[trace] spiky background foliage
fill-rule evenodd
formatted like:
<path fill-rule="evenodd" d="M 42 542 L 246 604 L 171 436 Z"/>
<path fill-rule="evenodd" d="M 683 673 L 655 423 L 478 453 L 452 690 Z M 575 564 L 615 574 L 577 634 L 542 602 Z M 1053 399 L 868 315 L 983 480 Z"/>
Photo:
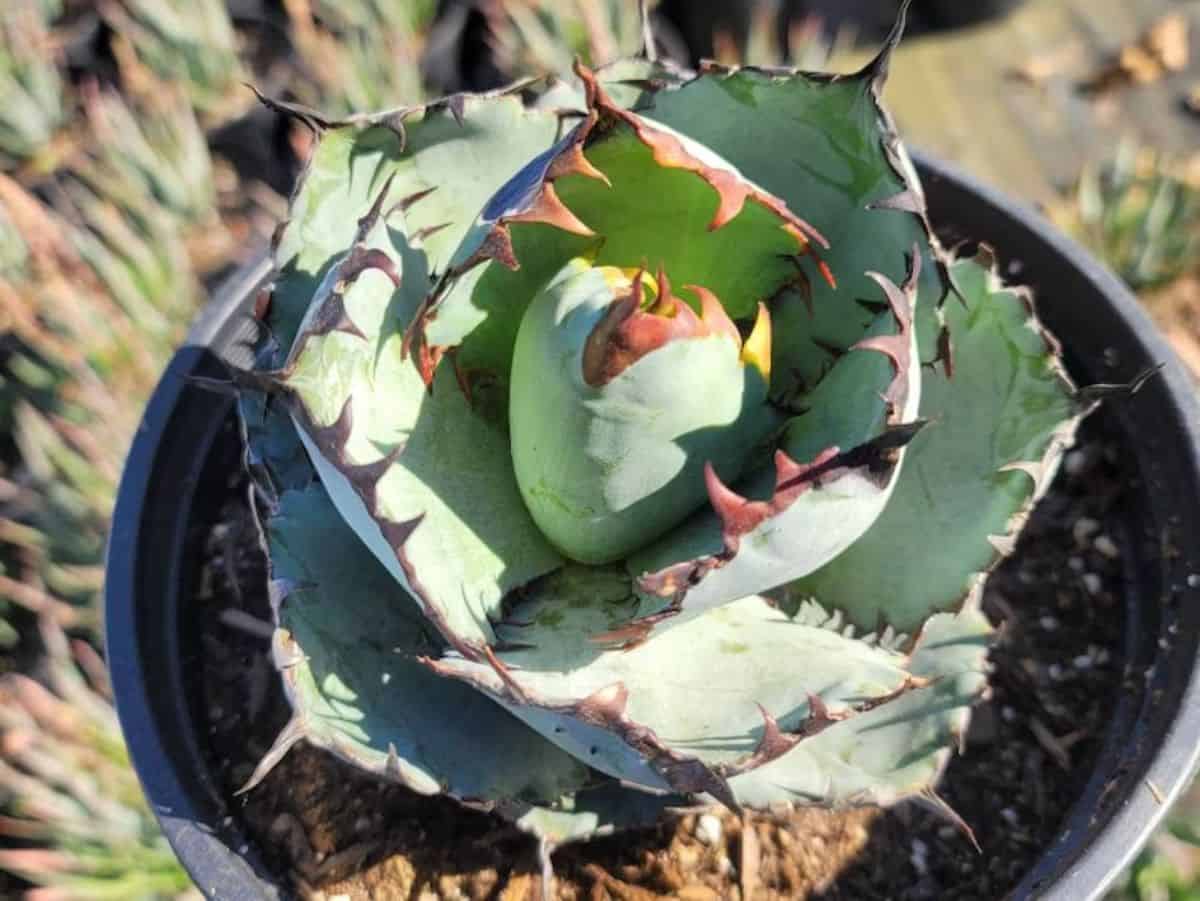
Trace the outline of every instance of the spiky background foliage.
<path fill-rule="evenodd" d="M 46 650 L 35 671 L 37 678 L 19 672 L 0 676 L 0 805 L 6 813 L 0 819 L 0 867 L 44 888 L 35 895 L 41 901 L 97 901 L 197 897 L 146 805 L 130 764 L 108 689 L 103 661 L 86 642 L 72 643 L 52 619 L 42 619 L 40 634 Z"/>
<path fill-rule="evenodd" d="M 63 86 L 48 29 L 48 10 L 36 0 L 13 0 L 0 9 L 0 161 L 17 162 L 43 156 L 34 162 L 35 166 L 47 165 L 46 157 L 53 156 L 56 134 L 66 121 L 68 111 L 64 103 Z"/>
<path fill-rule="evenodd" d="M 418 97 L 423 93 L 417 63 L 420 53 L 418 30 L 423 21 L 423 11 L 412 11 L 404 4 L 366 2 L 346 4 L 305 0 L 284 0 L 294 46 L 302 60 L 309 82 L 300 93 L 300 99 L 331 115 L 342 115 L 365 109 L 381 109 L 395 104 L 397 98 Z"/>
<path fill-rule="evenodd" d="M 0 640 L 22 660 L 37 660 L 27 675 L 11 674 L 0 689 L 3 694 L 0 868 L 42 887 L 43 898 L 166 898 L 187 893 L 189 884 L 144 804 L 124 750 L 114 712 L 102 686 L 86 687 L 66 655 L 60 628 L 68 628 L 98 647 L 104 545 L 121 465 L 143 404 L 202 297 L 197 272 L 228 265 L 239 241 L 218 215 L 214 165 L 192 101 L 208 116 L 232 89 L 240 64 L 235 56 L 211 53 L 214 46 L 232 49 L 232 27 L 221 3 L 103 5 L 108 21 L 137 21 L 114 39 L 127 78 L 123 95 L 89 80 L 68 84 L 47 22 L 58 12 L 53 5 L 18 0 L 0 10 L 0 164 L 14 171 L 0 177 L 0 480 Z M 93 650 L 86 658 L 98 677 L 103 673 Z M 32 630 L 40 620 L 47 653 Z M 166 66 L 165 80 L 147 64 Z"/>
<path fill-rule="evenodd" d="M 101 0 L 98 8 L 115 33 L 113 50 L 122 66 L 133 71 L 128 77 L 143 82 L 147 77 L 136 71 L 143 66 L 160 79 L 183 85 L 196 109 L 204 116 L 220 117 L 245 106 L 245 92 L 237 90 L 246 73 L 238 53 L 238 38 L 224 0 Z"/>
<path fill-rule="evenodd" d="M 1200 249 L 1200 169 L 1195 160 L 1173 160 L 1128 140 L 1120 146 L 1109 166 L 1085 168 L 1065 201 L 1051 210 L 1054 221 L 1090 248 L 1136 291 L 1160 287 L 1195 268 Z"/>
<path fill-rule="evenodd" d="M 642 25 L 635 6 L 620 0 L 580 0 L 559 4 L 545 4 L 523 0 L 515 0 L 502 6 L 504 27 L 499 30 L 500 43 L 506 56 L 522 71 L 564 73 L 569 71 L 574 59 L 579 57 L 598 67 L 627 55 L 640 45 Z"/>

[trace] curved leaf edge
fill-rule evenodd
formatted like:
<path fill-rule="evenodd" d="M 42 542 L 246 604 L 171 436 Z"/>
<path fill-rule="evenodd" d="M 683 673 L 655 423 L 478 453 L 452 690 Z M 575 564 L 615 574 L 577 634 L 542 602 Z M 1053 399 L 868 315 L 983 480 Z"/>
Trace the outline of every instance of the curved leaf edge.
<path fill-rule="evenodd" d="M 735 219 L 747 201 L 753 201 L 771 212 L 796 242 L 797 274 L 780 284 L 779 291 L 805 277 L 798 269 L 799 258 L 810 255 L 822 276 L 832 282 L 833 276 L 815 248 L 829 246 L 824 237 L 773 195 L 761 189 L 732 169 L 697 156 L 673 131 L 641 117 L 611 100 L 598 74 L 576 62 L 575 73 L 584 86 L 586 106 L 582 121 L 559 141 L 533 160 L 492 198 L 481 213 L 473 231 L 415 313 L 404 337 L 405 353 L 414 353 L 426 385 L 432 384 L 433 374 L 444 355 L 458 345 L 432 345 L 426 333 L 444 300 L 462 277 L 479 266 L 493 262 L 515 272 L 521 265 L 514 250 L 511 226 L 515 224 L 542 224 L 589 239 L 596 235 L 559 197 L 554 184 L 561 176 L 576 175 L 607 182 L 609 178 L 586 158 L 583 151 L 589 140 L 617 126 L 627 127 L 651 151 L 661 168 L 688 170 L 707 182 L 717 195 L 718 207 L 708 230 L 713 231 Z M 644 85 L 650 91 L 681 85 L 674 79 L 651 80 Z"/>
<path fill-rule="evenodd" d="M 793 459 L 782 448 L 775 454 L 775 487 L 768 501 L 749 500 L 723 484 L 709 466 L 706 475 L 710 506 L 721 523 L 722 549 L 716 553 L 681 561 L 659 569 L 633 574 L 637 590 L 646 600 L 663 603 L 659 609 L 638 616 L 623 627 L 600 637 L 632 647 L 652 637 L 653 632 L 686 610 L 688 594 L 711 573 L 736 561 L 742 539 L 788 510 L 803 494 L 835 485 L 839 479 L 851 476 L 864 476 L 882 493 L 889 492 L 899 474 L 905 448 L 925 425 L 912 408 L 911 398 L 920 395 L 914 382 L 915 312 L 921 268 L 921 252 L 914 246 L 904 284 L 899 287 L 880 274 L 871 274 L 883 291 L 897 330 L 893 335 L 865 339 L 850 349 L 875 351 L 888 357 L 893 375 L 882 393 L 886 406 L 885 427 L 880 434 L 846 451 L 832 446 L 804 464 Z M 698 515 L 708 514 L 702 507 Z"/>
<path fill-rule="evenodd" d="M 646 725 L 635 721 L 626 713 L 630 696 L 624 682 L 615 682 L 583 698 L 568 699 L 533 696 L 503 664 L 493 659 L 490 679 L 482 675 L 488 670 L 468 671 L 456 668 L 452 660 L 425 658 L 421 661 L 438 674 L 465 682 L 509 709 L 526 709 L 577 720 L 582 726 L 603 731 L 649 762 L 651 768 L 661 779 L 661 784 L 643 785 L 621 780 L 622 787 L 657 794 L 670 790 L 701 805 L 714 803 L 739 814 L 744 809 L 730 780 L 777 762 L 826 729 L 881 708 L 912 693 L 935 689 L 941 678 L 908 673 L 901 685 L 885 694 L 833 711 L 817 696 L 810 697 L 809 711 L 799 728 L 785 733 L 771 712 L 758 705 L 764 731 L 753 751 L 736 760 L 714 765 L 673 748 Z M 987 696 L 986 678 L 980 678 L 968 701 L 957 707 L 938 737 L 938 748 L 931 753 L 934 765 L 927 781 L 901 793 L 880 789 L 845 799 L 808 799 L 806 806 L 818 804 L 837 809 L 866 806 L 886 807 L 912 798 L 936 799 L 935 787 L 955 751 L 965 753 L 965 737 L 974 705 Z M 981 607 L 986 575 L 976 577 L 955 610 L 941 615 L 982 615 Z M 904 643 L 905 670 L 920 648 L 928 621 Z M 988 664 L 984 660 L 976 675 L 985 676 Z M 938 798 L 935 807 L 947 808 Z"/>
<path fill-rule="evenodd" d="M 1042 361 L 1074 406 L 1074 414 L 1064 420 L 1049 436 L 1045 450 L 1040 459 L 1012 461 L 998 468 L 995 473 L 1020 472 L 1028 477 L 1030 487 L 1026 498 L 1008 518 L 1002 531 L 986 536 L 993 553 L 985 567 L 964 574 L 964 583 L 969 589 L 954 603 L 931 608 L 916 627 L 899 627 L 881 614 L 874 623 L 854 622 L 838 607 L 811 597 L 834 623 L 851 623 L 857 630 L 870 630 L 874 635 L 915 636 L 929 619 L 940 614 L 961 613 L 977 588 L 980 592 L 992 573 L 1017 551 L 1019 538 L 1035 508 L 1049 490 L 1065 454 L 1074 446 L 1082 421 L 1100 407 L 1108 396 L 1133 394 L 1154 371 L 1144 372 L 1128 384 L 1078 387 L 1066 369 L 1059 340 L 1038 317 L 1035 293 L 1029 286 L 1008 284 L 1003 277 L 995 250 L 981 241 L 970 256 L 958 256 L 958 247 L 946 253 L 946 272 L 951 281 L 951 292 L 966 306 L 965 296 L 953 280 L 953 268 L 964 262 L 972 263 L 984 271 L 987 295 L 1008 294 L 1021 304 L 1025 312 L 1025 325 L 1042 343 L 1045 351 Z M 953 331 L 944 325 L 937 342 L 944 348 L 947 380 L 953 385 L 952 351 L 954 339 Z M 798 610 L 805 599 L 779 598 L 780 603 Z"/>

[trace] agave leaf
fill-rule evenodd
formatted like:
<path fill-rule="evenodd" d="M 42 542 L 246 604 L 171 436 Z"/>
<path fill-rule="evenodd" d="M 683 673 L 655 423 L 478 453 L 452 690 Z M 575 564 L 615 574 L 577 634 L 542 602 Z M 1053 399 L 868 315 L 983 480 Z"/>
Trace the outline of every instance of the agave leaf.
<path fill-rule="evenodd" d="M 773 467 L 749 474 L 734 491 L 726 487 L 711 467 L 706 472 L 711 508 L 697 512 L 681 527 L 628 559 L 627 567 L 644 599 L 636 619 L 618 632 L 627 640 L 639 641 L 716 606 L 734 601 L 746 591 L 762 592 L 819 568 L 853 544 L 885 509 L 899 474 L 904 448 L 922 426 L 915 418 L 920 400 L 921 376 L 912 308 L 919 280 L 919 256 L 913 255 L 909 277 L 903 289 L 876 275 L 888 301 L 891 315 L 874 323 L 864 338 L 840 359 L 826 379 L 803 400 L 811 409 L 794 417 L 788 425 Z M 851 422 L 852 410 L 863 417 Z"/>
<path fill-rule="evenodd" d="M 523 829 L 555 845 L 656 821 L 671 798 L 621 788 L 575 762 L 475 691 L 439 678 L 417 663 L 414 655 L 444 648 L 441 637 L 431 630 L 413 600 L 341 518 L 320 483 L 284 403 L 260 392 L 242 391 L 239 396 L 248 467 L 273 514 L 266 520 L 277 625 L 275 657 L 296 715 L 249 784 L 261 779 L 295 741 L 303 738 L 365 768 L 422 790 L 447 792 L 458 797 L 496 800 L 496 808 Z M 488 750 L 486 764 L 471 763 L 462 737 L 481 729 L 497 740 Z M 545 771 L 531 772 L 518 762 Z M 349 595 L 341 586 L 354 584 Z"/>
<path fill-rule="evenodd" d="M 785 798 L 795 802 L 831 806 L 888 805 L 909 797 L 931 794 L 955 746 L 961 744 L 969 720 L 970 710 L 986 687 L 986 656 L 991 636 L 990 626 L 978 607 L 979 587 L 970 593 L 961 613 L 936 615 L 926 622 L 908 659 L 908 669 L 920 686 L 868 711 L 835 723 L 773 761 L 734 777 L 730 784 L 737 797 L 750 807 Z"/>
<path fill-rule="evenodd" d="M 395 779 L 422 793 L 446 792 L 462 799 L 550 801 L 584 786 L 590 777 L 586 767 L 555 748 L 470 687 L 437 677 L 417 659 L 438 652 L 442 645 L 412 601 L 344 523 L 321 485 L 314 483 L 303 491 L 285 491 L 265 526 L 278 605 L 275 656 L 295 713 L 279 751 L 300 737 L 370 771 Z M 273 754 L 263 760 L 267 768 L 279 756 Z M 467 735 L 479 737 L 482 742 L 464 740 Z"/>
<path fill-rule="evenodd" d="M 276 252 L 281 274 L 272 298 L 269 326 L 281 348 L 288 348 L 285 386 L 298 402 L 297 418 L 319 472 L 342 513 L 401 583 L 414 592 L 451 641 L 483 643 L 493 637 L 488 620 L 508 590 L 553 568 L 559 561 L 523 509 L 512 472 L 507 437 L 499 426 L 471 409 L 448 371 L 431 393 L 401 350 L 399 335 L 429 287 L 429 268 L 442 266 L 483 201 L 522 161 L 552 141 L 556 116 L 523 110 L 515 96 L 457 98 L 414 110 L 398 110 L 372 119 L 389 125 L 328 127 L 315 152 Z M 443 559 L 455 559 L 462 569 L 440 566 Z M 399 291 L 379 272 L 380 268 L 401 286 Z"/>
<path fill-rule="evenodd" d="M 624 108 L 639 112 L 638 105 L 648 97 L 648 92 L 670 86 L 676 86 L 686 81 L 690 74 L 669 61 L 651 60 L 641 57 L 617 59 L 596 69 L 594 73 L 613 102 Z M 582 80 L 571 73 L 552 79 L 546 90 L 533 101 L 537 107 L 545 109 L 580 110 L 586 108 L 586 90 Z"/>
<path fill-rule="evenodd" d="M 913 631 L 935 611 L 954 609 L 977 573 L 989 571 L 1008 550 L 1032 505 L 1048 485 L 1086 410 L 1057 360 L 1057 348 L 1034 316 L 1028 291 L 1003 285 L 988 256 L 955 262 L 950 271 L 963 301 L 951 300 L 944 309 L 953 347 L 953 378 L 932 371 L 924 376 L 921 415 L 932 422 L 914 441 L 893 498 L 873 527 L 847 552 L 787 589 L 793 597 L 811 596 L 865 629 L 886 623 L 901 631 Z M 922 335 L 926 356 L 932 356 L 936 335 L 927 328 Z M 928 537 L 938 535 L 937 553 L 928 553 Z"/>
<path fill-rule="evenodd" d="M 456 252 L 448 270 L 419 315 L 409 339 L 427 355 L 429 372 L 446 349 L 458 348 L 466 366 L 491 367 L 498 378 L 506 378 L 517 328 L 526 306 L 554 273 L 583 251 L 596 266 L 662 268 L 674 283 L 701 285 L 715 294 L 733 319 L 753 317 L 758 303 L 796 280 L 800 257 L 810 257 L 819 271 L 821 264 L 814 244 L 824 243 L 820 235 L 775 197 L 748 180 L 720 156 L 669 129 L 660 128 L 615 104 L 594 74 L 580 68 L 576 71 L 587 87 L 588 112 L 584 120 L 553 147 L 533 159 L 491 198 Z"/>
<path fill-rule="evenodd" d="M 533 805 L 515 815 L 514 821 L 518 827 L 545 840 L 551 848 L 574 841 L 608 835 L 622 829 L 650 827 L 660 822 L 663 814 L 685 806 L 688 799 L 678 796 L 656 794 L 623 787 L 611 780 L 597 787 L 583 789 L 553 805 Z"/>
<path fill-rule="evenodd" d="M 429 229 L 421 242 L 429 272 L 440 272 L 487 198 L 528 160 L 553 142 L 559 122 L 555 113 L 525 109 L 517 96 L 462 96 L 412 108 L 401 108 L 324 129 L 292 204 L 290 219 L 282 230 L 275 255 L 280 274 L 272 303 L 291 310 L 306 310 L 322 277 L 354 240 L 357 221 L 366 214 L 389 178 L 394 179 L 387 203 L 406 206 L 404 220 L 411 235 Z M 276 336 L 286 349 L 291 343 L 294 333 L 279 329 Z"/>
<path fill-rule="evenodd" d="M 446 639 L 463 648 L 492 641 L 491 623 L 506 592 L 558 566 L 561 560 L 538 530 L 520 500 L 505 431 L 473 409 L 446 367 L 428 392 L 413 359 L 402 355 L 400 330 L 411 319 L 413 299 L 388 280 L 426 282 L 422 271 L 404 273 L 379 245 L 401 239 L 402 228 L 385 237 L 379 221 L 328 274 L 307 315 L 280 380 L 294 402 L 293 415 L 314 464 L 340 512 L 402 586 L 412 593 Z M 360 268 L 363 259 L 373 268 Z"/>
<path fill-rule="evenodd" d="M 723 292 L 726 309 L 752 313 L 756 298 L 795 278 L 795 254 L 812 255 L 810 228 L 715 157 L 614 107 L 594 82 L 588 82 L 593 109 L 584 124 L 528 166 L 494 196 L 455 253 L 438 291 L 413 315 L 407 308 L 414 273 L 406 271 L 399 300 L 392 304 L 385 280 L 371 269 L 382 268 L 398 281 L 399 256 L 435 235 L 397 222 L 408 210 L 386 215 L 397 188 L 392 180 L 382 182 L 370 213 L 357 222 L 358 242 L 325 275 L 287 361 L 284 382 L 305 408 L 299 420 L 319 471 L 340 510 L 457 647 L 474 657 L 493 638 L 489 624 L 506 592 L 556 567 L 560 561 L 529 517 L 517 493 L 503 426 L 455 391 L 448 368 L 435 369 L 441 349 L 420 339 L 413 359 L 433 391 L 426 395 L 391 331 L 412 319 L 409 335 L 447 326 L 474 329 L 481 315 L 501 325 L 501 372 L 483 373 L 503 383 L 519 316 L 533 294 L 509 286 L 486 300 L 498 315 L 483 315 L 466 293 L 444 294 L 462 274 L 493 258 L 512 264 L 511 229 L 556 232 L 576 241 L 593 236 L 566 204 L 573 203 L 613 234 L 595 251 L 597 263 L 628 263 L 650 253 L 679 278 Z M 647 222 L 667 217 L 673 228 L 638 228 L 643 242 L 617 235 L 626 222 L 609 209 L 613 191 L 625 197 L 633 210 L 643 205 Z M 570 243 L 536 240 L 540 260 L 559 268 L 574 255 Z M 454 364 L 469 384 L 480 358 L 464 346 Z M 529 281 L 540 266 L 525 259 L 514 274 L 496 266 L 481 267 Z M 323 169 L 318 181 L 311 172 L 304 188 L 320 203 Z M 602 119 L 606 125 L 586 158 L 583 144 Z M 297 234 L 307 234 L 307 208 L 298 200 Z M 735 246 L 756 246 L 754 255 L 719 252 Z M 382 169 L 376 162 L 363 182 L 377 181 Z M 459 561 L 460 573 L 439 565 L 444 558 Z M 437 193 L 412 202 L 417 212 Z M 394 227 L 385 237 L 379 223 Z"/>
<path fill-rule="evenodd" d="M 831 783 L 839 797 L 845 784 L 827 756 L 830 745 L 844 758 L 850 739 L 808 745 L 835 728 L 847 733 L 852 723 L 874 711 L 896 710 L 914 721 L 905 728 L 945 739 L 944 715 L 960 723 L 982 680 L 934 689 L 932 679 L 981 670 L 984 641 L 959 645 L 953 623 L 940 624 L 921 637 L 912 656 L 786 615 L 759 597 L 749 597 L 709 612 L 630 650 L 607 649 L 595 640 L 638 605 L 619 569 L 568 567 L 531 588 L 497 631 L 513 646 L 491 664 L 467 661 L 452 653 L 430 664 L 437 672 L 462 679 L 493 698 L 569 752 L 611 776 L 652 790 L 708 794 L 731 805 L 740 801 L 758 806 L 795 799 L 795 786 Z M 892 744 L 876 752 L 861 754 L 859 790 L 890 799 L 910 784 L 892 781 L 882 762 L 897 755 Z M 971 635 L 987 631 L 977 614 L 963 619 Z M 908 695 L 920 692 L 925 701 L 894 708 Z M 775 776 L 751 777 L 752 772 L 770 766 Z"/>
<path fill-rule="evenodd" d="M 302 490 L 315 478 L 315 472 L 285 406 L 275 402 L 266 394 L 254 391 L 243 391 L 238 394 L 238 410 L 244 448 L 244 465 L 260 489 L 273 501 L 286 490 Z"/>
<path fill-rule="evenodd" d="M 740 474 L 748 449 L 767 437 L 783 418 L 766 404 L 766 374 L 744 360 L 743 342 L 714 295 L 707 294 L 703 318 L 694 315 L 684 301 L 671 293 L 665 276 L 652 287 L 644 272 L 630 278 L 612 267 L 593 268 L 578 259 L 569 264 L 530 305 L 522 321 L 513 360 L 509 421 L 514 469 L 526 506 L 543 532 L 572 559 L 590 563 L 612 562 L 662 535 L 704 501 L 704 466 L 709 462 L 726 480 Z M 603 355 L 613 347 L 612 336 L 596 342 L 614 320 L 613 303 L 624 297 L 613 330 L 627 338 L 614 358 Z M 605 365 L 624 366 L 630 343 L 643 336 L 651 349 L 611 377 Z M 745 342 L 751 353 L 770 334 L 765 309 L 759 327 L 761 335 Z M 637 309 L 650 290 L 656 291 L 651 312 Z M 653 311 L 670 304 L 670 319 Z"/>
<path fill-rule="evenodd" d="M 818 279 L 808 279 L 771 305 L 777 338 L 773 366 L 776 394 L 802 392 L 820 380 L 832 357 L 857 341 L 875 314 L 872 308 L 885 299 L 868 274 L 875 271 L 898 283 L 903 278 L 906 257 L 916 243 L 924 258 L 920 305 L 924 307 L 942 295 L 939 269 L 932 254 L 921 188 L 880 101 L 890 55 L 903 29 L 903 15 L 883 51 L 869 66 L 852 76 L 821 76 L 797 71 L 713 68 L 678 88 L 650 92 L 641 102 L 647 117 L 676 129 L 725 157 L 748 177 L 805 214 L 831 245 L 822 255 L 836 277 L 836 288 Z"/>

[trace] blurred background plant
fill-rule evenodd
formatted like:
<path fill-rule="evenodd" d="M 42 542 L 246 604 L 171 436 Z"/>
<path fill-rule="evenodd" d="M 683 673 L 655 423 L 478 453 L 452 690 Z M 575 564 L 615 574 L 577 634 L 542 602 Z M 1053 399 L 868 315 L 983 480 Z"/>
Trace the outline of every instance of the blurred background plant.
<path fill-rule="evenodd" d="M 112 50 L 127 80 L 144 84 L 155 80 L 182 85 L 199 114 L 212 121 L 244 109 L 248 102 L 244 91 L 238 90 L 247 73 L 239 57 L 238 37 L 224 0 L 100 0 L 98 8 L 111 33 Z"/>
<path fill-rule="evenodd" d="M 1194 269 L 1200 249 L 1200 157 L 1185 161 L 1173 160 L 1129 139 L 1121 144 L 1109 166 L 1084 168 L 1067 201 L 1052 212 L 1052 219 L 1096 253 L 1135 290 L 1154 289 L 1170 283 Z"/>
<path fill-rule="evenodd" d="M 26 894 L 30 901 L 107 901 L 160 898 L 199 899 L 147 807 L 126 752 L 108 688 L 104 663 L 92 646 L 83 641 L 71 642 L 52 618 L 42 618 L 39 629 L 43 650 L 32 675 L 11 671 L 0 678 L 0 799 L 6 812 L 0 819 L 0 834 L 10 845 L 0 850 L 0 867 L 39 888 Z"/>
<path fill-rule="evenodd" d="M 48 30 L 48 19 L 56 13 L 53 3 L 38 3 L 31 0 L 15 0 L 0 10 L 0 160 L 8 165 L 29 161 L 35 169 L 52 165 L 59 130 L 66 122 L 70 112 L 65 103 L 57 53 Z"/>
<path fill-rule="evenodd" d="M 333 0 L 282 0 L 289 22 L 291 39 L 306 76 L 296 92 L 302 101 L 334 116 L 389 107 L 416 100 L 424 95 L 418 63 L 421 47 L 417 29 L 429 19 L 429 7 L 372 0 L 354 3 L 338 3 Z"/>
<path fill-rule="evenodd" d="M 302 129 L 256 104 L 242 82 L 333 115 L 404 105 L 438 93 L 492 88 L 521 75 L 565 71 L 576 55 L 596 65 L 639 49 L 643 26 L 636 0 L 74 0 L 0 0 L 0 674 L 0 897 L 116 899 L 180 897 L 189 887 L 142 802 L 107 694 L 100 657 L 103 549 L 121 466 L 148 394 L 197 308 L 230 270 L 265 248 L 310 141 Z M 1106 168 L 1088 169 L 1052 214 L 1140 290 L 1183 352 L 1200 332 L 1196 170 L 1129 145 Z M 659 53 L 687 65 L 701 56 L 818 68 L 855 58 L 855 37 L 872 43 L 895 10 L 887 3 L 856 3 L 882 13 L 857 27 L 843 5 L 761 0 L 716 4 L 665 0 L 651 4 Z M 1197 897 L 1194 860 L 1181 852 L 1200 818 L 1184 805 L 1175 824 L 1146 851 L 1119 898 L 1140 901 Z"/>
<path fill-rule="evenodd" d="M 1088 247 L 1136 291 L 1189 368 L 1200 379 L 1200 153 L 1186 158 L 1171 157 L 1129 139 L 1120 144 L 1110 163 L 1101 167 L 1085 166 L 1074 186 L 1064 194 L 1062 202 L 1049 209 L 1051 220 Z"/>
<path fill-rule="evenodd" d="M 1109 901 L 1200 901 L 1200 794 L 1194 791 L 1174 807 L 1164 828 L 1158 831 L 1110 896 Z"/>

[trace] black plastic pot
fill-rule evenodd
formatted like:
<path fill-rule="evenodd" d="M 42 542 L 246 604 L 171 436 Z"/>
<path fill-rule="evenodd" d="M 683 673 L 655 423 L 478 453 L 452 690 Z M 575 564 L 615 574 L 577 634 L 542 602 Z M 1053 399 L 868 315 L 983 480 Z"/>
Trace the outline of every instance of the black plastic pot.
<path fill-rule="evenodd" d="M 921 158 L 932 219 L 942 229 L 994 244 L 1014 277 L 1037 290 L 1041 314 L 1067 347 L 1068 366 L 1080 383 L 1123 381 L 1156 362 L 1167 365 L 1136 397 L 1112 408 L 1143 488 L 1127 513 L 1134 534 L 1169 536 L 1178 556 L 1161 555 L 1157 541 L 1136 551 L 1126 593 L 1126 654 L 1135 672 L 1148 665 L 1149 676 L 1114 707 L 1104 747 L 1086 790 L 1051 845 L 1012 897 L 1041 896 L 1066 901 L 1094 898 L 1129 861 L 1188 782 L 1200 756 L 1200 414 L 1190 379 L 1122 283 L 1040 218 L 949 167 Z M 190 590 L 199 556 L 197 525 L 222 493 L 205 482 L 237 462 L 237 437 L 230 427 L 230 401 L 187 384 L 189 374 L 221 376 L 218 355 L 245 366 L 253 328 L 243 315 L 269 272 L 265 262 L 239 274 L 201 315 L 151 398 L 122 480 L 109 548 L 106 604 L 108 651 L 119 714 L 138 775 L 167 836 L 199 887 L 211 898 L 253 901 L 285 894 L 265 870 L 205 764 L 203 723 L 197 715 L 182 664 L 196 639 Z"/>

